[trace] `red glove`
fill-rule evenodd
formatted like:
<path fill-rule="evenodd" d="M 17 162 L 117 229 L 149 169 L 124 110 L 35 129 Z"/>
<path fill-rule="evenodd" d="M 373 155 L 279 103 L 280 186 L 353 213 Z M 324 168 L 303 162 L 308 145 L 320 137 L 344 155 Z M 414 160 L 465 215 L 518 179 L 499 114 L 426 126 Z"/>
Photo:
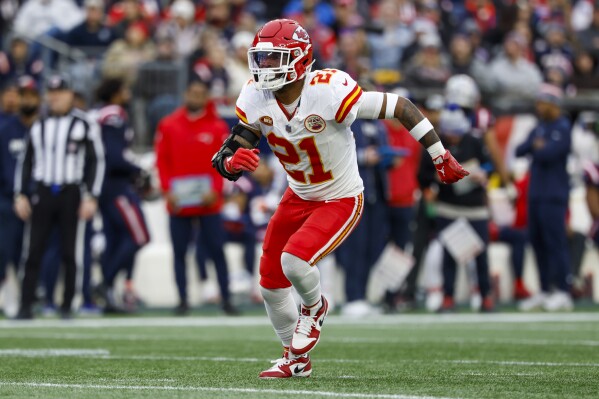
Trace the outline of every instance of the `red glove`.
<path fill-rule="evenodd" d="M 454 183 L 469 175 L 470 173 L 464 169 L 455 159 L 451 154 L 448 149 L 444 154 L 433 159 L 437 173 L 442 183 L 449 184 Z"/>
<path fill-rule="evenodd" d="M 245 148 L 239 148 L 234 154 L 233 156 L 229 157 L 225 160 L 225 167 L 229 173 L 236 174 L 242 171 L 246 171 L 251 172 L 255 171 L 258 166 L 259 162 L 259 158 L 257 154 L 259 154 L 259 149 L 254 149 L 250 150 Z"/>

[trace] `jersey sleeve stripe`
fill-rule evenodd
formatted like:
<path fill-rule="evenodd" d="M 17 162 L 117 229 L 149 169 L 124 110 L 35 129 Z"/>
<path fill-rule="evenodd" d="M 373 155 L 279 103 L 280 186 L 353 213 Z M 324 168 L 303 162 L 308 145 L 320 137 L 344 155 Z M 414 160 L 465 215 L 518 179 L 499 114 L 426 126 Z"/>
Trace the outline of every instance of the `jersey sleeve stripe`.
<path fill-rule="evenodd" d="M 336 249 L 355 228 L 360 220 L 363 213 L 363 192 L 357 196 L 355 210 L 350 220 L 335 240 L 331 244 L 324 248 L 319 251 L 309 262 L 310 265 L 314 265 Z"/>
<path fill-rule="evenodd" d="M 336 123 L 340 123 L 344 120 L 351 110 L 353 106 L 359 99 L 362 93 L 362 90 L 357 83 L 353 90 L 343 99 L 339 108 L 335 116 Z"/>
<path fill-rule="evenodd" d="M 249 125 L 249 123 L 247 117 L 247 116 L 243 110 L 236 106 L 235 110 L 236 114 L 237 117 L 243 122 L 248 125 Z"/>

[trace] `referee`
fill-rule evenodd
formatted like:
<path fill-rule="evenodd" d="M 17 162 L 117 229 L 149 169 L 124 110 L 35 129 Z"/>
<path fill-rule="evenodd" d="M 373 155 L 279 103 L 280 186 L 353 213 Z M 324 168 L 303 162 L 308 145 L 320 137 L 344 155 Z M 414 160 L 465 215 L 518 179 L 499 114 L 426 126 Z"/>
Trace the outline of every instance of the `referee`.
<path fill-rule="evenodd" d="M 16 318 L 31 319 L 41 261 L 53 229 L 56 225 L 60 232 L 62 262 L 65 268 L 64 299 L 60 310 L 61 318 L 70 318 L 72 301 L 75 293 L 77 268 L 81 260 L 85 221 L 91 219 L 95 213 L 104 175 L 104 154 L 98 126 L 82 112 L 74 108 L 74 94 L 65 78 L 59 75 L 50 77 L 47 83 L 47 98 L 49 115 L 35 122 L 30 130 L 25 151 L 19 162 L 16 172 L 14 209 L 18 216 L 29 224 L 25 234 L 25 272 L 23 280 L 21 307 Z"/>

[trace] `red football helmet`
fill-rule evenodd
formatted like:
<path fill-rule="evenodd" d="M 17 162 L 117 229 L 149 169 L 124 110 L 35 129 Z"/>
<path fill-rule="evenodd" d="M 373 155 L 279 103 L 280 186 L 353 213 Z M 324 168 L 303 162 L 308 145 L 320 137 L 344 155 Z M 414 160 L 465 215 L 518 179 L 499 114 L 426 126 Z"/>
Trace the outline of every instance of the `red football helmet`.
<path fill-rule="evenodd" d="M 305 29 L 298 22 L 288 19 L 278 19 L 266 23 L 257 33 L 251 47 L 248 51 L 248 59 L 250 70 L 254 78 L 255 85 L 258 89 L 275 91 L 287 84 L 303 78 L 310 70 L 313 63 L 313 53 L 311 40 Z"/>

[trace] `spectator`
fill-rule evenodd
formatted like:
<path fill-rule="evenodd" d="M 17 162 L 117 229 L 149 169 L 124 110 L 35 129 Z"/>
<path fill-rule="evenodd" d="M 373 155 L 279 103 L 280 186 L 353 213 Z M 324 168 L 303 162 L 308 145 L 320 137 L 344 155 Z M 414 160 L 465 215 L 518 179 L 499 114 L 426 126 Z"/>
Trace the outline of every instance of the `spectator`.
<path fill-rule="evenodd" d="M 145 2 L 138 0 L 123 0 L 119 2 L 116 2 L 110 10 L 108 16 L 108 23 L 112 28 L 117 38 L 124 38 L 129 27 L 131 25 L 138 23 L 143 24 L 148 31 L 153 22 L 153 16 L 151 10 L 146 9 Z"/>
<path fill-rule="evenodd" d="M 93 218 L 97 208 L 97 199 L 100 194 L 104 172 L 104 157 L 98 125 L 80 111 L 73 109 L 73 92 L 70 88 L 66 79 L 60 76 L 51 76 L 47 83 L 48 95 L 49 116 L 38 121 L 32 126 L 24 154 L 20 159 L 15 180 L 15 211 L 21 220 L 30 220 L 29 246 L 25 259 L 25 273 L 21 289 L 22 297 L 21 306 L 17 318 L 30 320 L 33 316 L 32 310 L 42 257 L 53 227 L 59 225 L 61 240 L 61 253 L 65 271 L 65 288 L 60 312 L 62 318 L 70 318 L 72 301 L 75 293 L 78 258 L 76 254 L 82 249 L 77 247 L 77 232 L 84 225 L 78 222 Z M 42 143 L 42 131 L 57 131 L 52 135 L 45 135 Z M 32 180 L 35 185 L 33 192 L 28 191 Z M 35 201 L 30 202 L 31 194 L 35 195 Z M 44 165 L 53 165 L 49 169 Z"/>
<path fill-rule="evenodd" d="M 99 121 L 106 157 L 106 174 L 99 203 L 103 221 L 103 228 L 106 244 L 102 259 L 103 283 L 106 294 L 106 312 L 118 311 L 119 307 L 114 297 L 114 282 L 119 272 L 124 271 L 128 277 L 125 283 L 125 298 L 136 298 L 131 277 L 137 252 L 151 240 L 140 204 L 141 200 L 134 186 L 134 182 L 141 181 L 143 172 L 131 159 L 131 145 L 133 141 L 133 131 L 129 125 L 127 114 L 124 107 L 128 105 L 130 94 L 122 79 L 107 79 L 102 82 L 97 90 L 97 96 L 103 105 L 99 112 Z M 136 302 L 125 303 L 126 310 L 131 311 L 136 310 Z"/>
<path fill-rule="evenodd" d="M 367 42 L 364 31 L 360 30 L 350 30 L 342 33 L 338 39 L 338 58 L 336 67 L 348 73 L 353 79 L 357 80 L 361 77 L 367 76 L 370 68 L 370 61 L 368 57 Z"/>
<path fill-rule="evenodd" d="M 592 22 L 588 29 L 582 31 L 578 34 L 578 38 L 582 48 L 592 56 L 596 65 L 599 60 L 599 1 L 595 1 L 595 4 L 593 12 Z"/>
<path fill-rule="evenodd" d="M 18 115 L 7 118 L 0 122 L 0 221 L 0 279 L 0 288 L 5 278 L 7 265 L 11 262 L 16 271 L 18 267 L 21 254 L 21 247 L 23 240 L 23 223 L 17 216 L 12 208 L 15 171 L 18 160 L 25 148 L 25 141 L 29 129 L 37 117 L 40 103 L 40 97 L 35 79 L 24 75 L 18 82 L 19 92 Z"/>
<path fill-rule="evenodd" d="M 369 42 L 371 50 L 371 64 L 372 70 L 387 69 L 395 70 L 401 65 L 404 51 L 414 39 L 414 34 L 411 28 L 403 22 L 399 4 L 393 0 L 383 0 L 380 5 L 379 10 L 379 23 L 381 24 L 382 34 L 374 33 L 369 35 Z"/>
<path fill-rule="evenodd" d="M 231 6 L 228 0 L 207 0 L 205 20 L 208 29 L 212 29 L 218 32 L 219 37 L 224 38 L 228 40 L 232 37 L 235 30 L 232 17 Z"/>
<path fill-rule="evenodd" d="M 176 0 L 169 9 L 169 19 L 165 20 L 158 28 L 157 35 L 163 37 L 167 36 L 173 38 L 176 48 L 176 53 L 179 58 L 187 58 L 195 49 L 200 37 L 200 27 L 194 20 L 196 11 L 194 3 L 190 0 Z"/>
<path fill-rule="evenodd" d="M 115 32 L 106 24 L 105 19 L 104 4 L 103 0 L 85 0 L 85 10 L 86 14 L 83 22 L 72 29 L 64 33 L 61 38 L 66 43 L 71 46 L 78 47 L 95 47 L 103 50 L 111 44 L 116 38 Z"/>
<path fill-rule="evenodd" d="M 27 0 L 21 7 L 17 13 L 14 22 L 14 31 L 18 34 L 30 38 L 36 38 L 53 30 L 64 31 L 70 30 L 80 23 L 84 19 L 84 15 L 82 11 L 73 0 Z"/>
<path fill-rule="evenodd" d="M 335 15 L 333 7 L 327 1 L 315 0 L 290 0 L 283 10 L 283 17 L 297 20 L 299 15 L 307 11 L 312 12 L 317 16 L 319 23 L 326 26 L 332 26 L 335 20 Z"/>
<path fill-rule="evenodd" d="M 12 117 L 18 113 L 20 100 L 18 86 L 16 81 L 12 81 L 5 84 L 2 88 L 2 92 L 0 98 L 0 123 L 5 122 L 3 121 Z"/>
<path fill-rule="evenodd" d="M 599 69 L 597 66 L 597 61 L 593 59 L 589 53 L 585 52 L 581 52 L 576 55 L 574 63 L 574 73 L 571 82 L 577 90 L 599 89 Z"/>
<path fill-rule="evenodd" d="M 449 151 L 458 156 L 457 160 L 469 170 L 470 174 L 460 183 L 449 185 L 438 185 L 437 224 L 439 233 L 460 218 L 466 219 L 468 224 L 472 227 L 484 245 L 482 252 L 477 255 L 475 259 L 478 282 L 478 288 L 483 301 L 480 310 L 484 312 L 494 311 L 494 304 L 490 286 L 487 252 L 489 211 L 488 212 L 486 194 L 487 172 L 490 168 L 490 160 L 483 145 L 483 141 L 472 134 L 472 126 L 466 115 L 461 109 L 451 107 L 442 111 L 440 118 L 440 132 L 443 138 L 443 142 L 448 144 Z M 450 312 L 455 309 L 454 292 L 456 273 L 456 261 L 446 247 L 443 257 L 443 287 L 444 297 L 440 312 Z M 426 187 L 430 187 L 433 182 L 434 171 L 429 169 Z"/>
<path fill-rule="evenodd" d="M 543 38 L 536 41 L 534 45 L 535 59 L 538 65 L 541 69 L 544 72 L 554 64 L 555 64 L 554 58 L 560 58 L 571 64 L 574 58 L 574 53 L 572 48 L 566 37 L 566 32 L 563 26 L 556 24 L 550 24 L 546 26 Z"/>
<path fill-rule="evenodd" d="M 510 96 L 522 98 L 533 98 L 539 87 L 542 81 L 541 73 L 536 65 L 524 58 L 524 52 L 526 49 L 526 39 L 520 34 L 513 32 L 506 37 L 504 44 L 504 54 L 497 56 L 495 60 L 489 65 L 489 73 L 492 77 L 492 82 L 490 86 L 486 88 L 488 92 L 493 92 L 501 96 Z"/>
<path fill-rule="evenodd" d="M 20 77 L 26 75 L 34 78 L 38 83 L 44 66 L 42 61 L 35 55 L 30 53 L 28 42 L 22 37 L 16 36 L 11 39 L 8 53 L 0 52 L 0 86 L 11 80 L 15 80 Z"/>
<path fill-rule="evenodd" d="M 457 34 L 452 37 L 449 48 L 450 50 L 450 59 L 452 75 L 464 74 L 469 76 L 475 80 L 479 86 L 489 86 L 486 82 L 490 79 L 486 65 L 476 58 L 475 58 L 473 50 L 472 43 L 466 35 L 462 34 Z"/>
<path fill-rule="evenodd" d="M 175 311 L 179 314 L 186 314 L 189 310 L 187 291 L 186 264 L 186 255 L 193 231 L 195 234 L 196 257 L 199 265 L 205 257 L 211 258 L 215 265 L 223 303 L 223 310 L 228 314 L 238 313 L 230 302 L 228 274 L 227 265 L 223 250 L 225 235 L 222 218 L 220 214 L 222 203 L 223 179 L 211 165 L 210 161 L 213 155 L 220 148 L 222 140 L 228 133 L 227 125 L 216 113 L 214 105 L 209 101 L 208 88 L 205 83 L 195 80 L 188 85 L 183 106 L 160 122 L 156 137 L 156 165 L 158 169 L 161 186 L 167 204 L 171 237 L 173 247 L 176 279 L 180 302 Z M 202 248 L 206 250 L 206 254 L 201 253 Z"/>
<path fill-rule="evenodd" d="M 465 7 L 477 24 L 480 30 L 484 33 L 496 27 L 497 23 L 495 6 L 491 0 L 465 0 Z"/>
<path fill-rule="evenodd" d="M 440 88 L 444 87 L 446 82 L 451 75 L 449 64 L 442 52 L 441 47 L 441 42 L 438 36 L 434 35 L 426 35 L 419 38 L 421 48 L 410 62 L 405 71 L 406 79 L 406 84 L 411 87 L 426 88 Z"/>
<path fill-rule="evenodd" d="M 125 39 L 120 39 L 114 42 L 108 49 L 106 53 L 102 68 L 104 77 L 109 78 L 123 78 L 129 87 L 135 82 L 139 66 L 145 62 L 152 61 L 155 57 L 155 47 L 148 37 L 148 31 L 145 25 L 141 23 L 136 23 L 129 26 L 126 32 Z"/>
<path fill-rule="evenodd" d="M 548 311 L 569 310 L 573 308 L 569 284 L 570 270 L 566 229 L 566 218 L 569 196 L 569 177 L 566 166 L 571 147 L 571 126 L 569 120 L 561 114 L 562 92 L 560 88 L 545 84 L 539 90 L 536 105 L 539 122 L 526 139 L 516 150 L 516 156 L 531 156 L 532 160 L 530 176 L 529 199 L 529 208 L 528 212 L 530 241 L 534 250 L 540 277 L 541 291 L 520 304 L 520 310 L 529 310 L 541 307 Z M 553 285 L 556 291 L 549 294 Z"/>
<path fill-rule="evenodd" d="M 230 79 L 230 76 L 226 68 L 228 57 L 225 48 L 217 45 L 212 45 L 206 49 L 206 56 L 195 61 L 192 65 L 192 77 L 210 83 L 210 94 L 214 101 L 222 102 L 226 102 Z"/>
<path fill-rule="evenodd" d="M 331 27 L 332 28 L 336 38 L 338 38 L 344 31 L 356 29 L 364 24 L 364 19 L 358 12 L 357 5 L 357 0 L 334 0 L 333 2 L 335 19 Z"/>
<path fill-rule="evenodd" d="M 230 78 L 227 96 L 230 98 L 236 98 L 239 94 L 244 84 L 252 77 L 249 71 L 247 51 L 251 46 L 254 36 L 253 34 L 242 30 L 234 35 L 231 42 L 232 48 L 232 56 L 229 62 L 225 66 L 227 74 Z"/>

